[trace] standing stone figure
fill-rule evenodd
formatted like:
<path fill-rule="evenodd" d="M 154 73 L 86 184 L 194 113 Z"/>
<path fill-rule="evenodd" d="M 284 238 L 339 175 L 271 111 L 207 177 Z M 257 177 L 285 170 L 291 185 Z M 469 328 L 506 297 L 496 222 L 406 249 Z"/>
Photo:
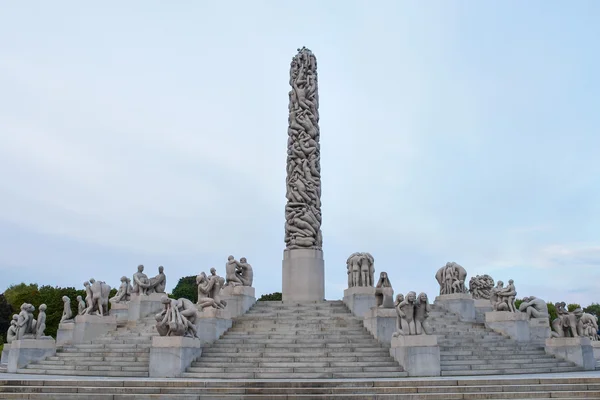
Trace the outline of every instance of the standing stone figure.
<path fill-rule="evenodd" d="M 529 319 L 542 318 L 549 318 L 549 315 L 547 305 L 545 301 L 534 296 L 530 296 L 528 297 L 524 297 L 519 307 L 519 311 L 526 313 Z"/>
<path fill-rule="evenodd" d="M 149 279 L 146 292 L 147 294 L 156 293 L 165 293 L 166 283 L 166 276 L 164 273 L 164 267 L 159 265 L 158 270 L 159 274 L 154 277 Z"/>
<path fill-rule="evenodd" d="M 236 272 L 239 278 L 242 282 L 244 286 L 252 287 L 253 281 L 253 270 L 251 266 L 247 261 L 246 257 L 240 257 L 239 267 Z"/>
<path fill-rule="evenodd" d="M 50 338 L 46 336 L 45 337 L 44 332 L 46 328 L 46 311 L 47 307 L 46 304 L 42 304 L 39 306 L 38 319 L 37 317 L 35 338 L 37 339 Z"/>
<path fill-rule="evenodd" d="M 380 272 L 380 278 L 377 284 L 375 293 L 376 299 L 376 303 L 377 307 L 384 308 L 394 308 L 394 302 L 393 297 L 394 291 L 388 277 L 387 272 Z"/>
<path fill-rule="evenodd" d="M 374 258 L 369 252 L 357 252 L 351 254 L 346 261 L 347 267 L 349 288 L 357 286 L 370 287 L 374 287 Z"/>
<path fill-rule="evenodd" d="M 126 276 L 122 276 L 120 280 L 121 282 L 120 286 L 115 296 L 108 300 L 112 303 L 124 303 L 130 301 L 131 295 L 133 291 L 133 288 L 131 284 L 131 280 Z"/>
<path fill-rule="evenodd" d="M 36 326 L 37 322 L 34 318 L 33 314 L 35 307 L 28 303 L 23 303 L 21 306 L 21 310 L 18 315 L 17 324 L 17 339 L 20 340 L 26 338 L 34 338 L 36 333 Z"/>
<path fill-rule="evenodd" d="M 84 315 L 87 308 L 86 302 L 84 301 L 80 295 L 79 294 L 76 298 L 78 305 L 78 315 Z"/>
<path fill-rule="evenodd" d="M 6 338 L 8 343 L 10 344 L 13 340 L 17 340 L 17 336 L 18 328 L 17 322 L 20 315 L 14 314 L 7 332 Z"/>
<path fill-rule="evenodd" d="M 100 316 L 104 316 L 108 315 L 108 297 L 110 293 L 111 287 L 103 281 L 96 281 L 92 277 L 89 281 L 84 283 L 87 295 L 86 300 L 88 307 L 85 312 L 85 314 L 94 314 Z"/>
<path fill-rule="evenodd" d="M 517 293 L 515 288 L 514 281 L 511 279 L 508 286 L 504 287 L 503 281 L 498 281 L 497 286 L 492 289 L 490 297 L 490 301 L 495 312 L 496 311 L 503 311 L 516 312 L 518 311 L 515 304 L 516 297 Z"/>
<path fill-rule="evenodd" d="M 64 303 L 63 307 L 63 311 L 60 323 L 73 322 L 70 298 L 67 296 L 63 296 L 62 299 Z"/>
<path fill-rule="evenodd" d="M 285 241 L 287 249 L 302 248 L 322 249 L 321 216 L 320 144 L 319 117 L 318 109 L 319 105 L 317 74 L 317 63 L 314 54 L 304 46 L 292 60 L 290 70 L 290 84 L 292 89 L 289 93 L 288 143 L 286 191 L 287 204 L 286 208 Z"/>
<path fill-rule="evenodd" d="M 197 304 L 201 310 L 208 307 L 220 309 L 224 309 L 227 305 L 227 301 L 221 300 L 219 292 L 224 284 L 224 279 L 216 274 L 216 270 L 212 267 L 211 271 L 211 275 L 209 278 L 203 271 L 196 279 L 198 294 Z"/>
<path fill-rule="evenodd" d="M 441 268 L 437 271 L 435 276 L 440 286 L 440 295 L 444 295 L 458 293 L 466 293 L 466 289 L 464 284 L 467 274 L 466 270 L 461 266 L 455 262 L 447 262 L 445 266 Z"/>
<path fill-rule="evenodd" d="M 492 290 L 494 286 L 494 281 L 492 277 L 486 274 L 484 275 L 478 275 L 470 278 L 469 285 L 469 291 L 472 295 L 473 299 L 484 299 L 489 300 Z"/>

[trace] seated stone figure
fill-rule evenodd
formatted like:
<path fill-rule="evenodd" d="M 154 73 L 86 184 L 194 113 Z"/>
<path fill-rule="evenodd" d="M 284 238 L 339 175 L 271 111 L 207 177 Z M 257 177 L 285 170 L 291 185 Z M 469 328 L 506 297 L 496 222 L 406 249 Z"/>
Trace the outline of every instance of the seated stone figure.
<path fill-rule="evenodd" d="M 376 306 L 382 308 L 393 308 L 394 306 L 393 296 L 394 292 L 390 281 L 386 272 L 380 272 L 380 278 L 375 289 L 376 302 Z"/>
<path fill-rule="evenodd" d="M 11 344 L 13 340 L 17 340 L 17 335 L 18 327 L 17 323 L 19 316 L 20 315 L 14 314 L 12 318 L 11 322 L 6 335 L 7 343 Z"/>
<path fill-rule="evenodd" d="M 149 279 L 147 290 L 147 294 L 156 293 L 165 293 L 166 283 L 166 276 L 164 273 L 164 267 L 159 265 L 158 270 L 159 274 L 154 277 Z"/>
<path fill-rule="evenodd" d="M 247 261 L 245 257 L 240 258 L 239 267 L 236 271 L 237 276 L 243 284 L 245 286 L 251 287 L 253 283 L 253 270 L 251 266 Z"/>
<path fill-rule="evenodd" d="M 226 263 L 226 281 L 225 286 L 243 286 L 243 282 L 239 277 L 237 273 L 238 269 L 242 268 L 241 264 L 230 254 Z"/>
<path fill-rule="evenodd" d="M 82 296 L 78 295 L 76 298 L 78 305 L 78 315 L 84 315 L 87 308 L 86 302 L 82 299 Z"/>
<path fill-rule="evenodd" d="M 23 303 L 21 306 L 21 310 L 18 315 L 17 324 L 16 340 L 27 339 L 31 339 L 35 338 L 36 332 L 37 322 L 34 318 L 33 314 L 35 307 L 28 303 Z"/>
<path fill-rule="evenodd" d="M 121 281 L 120 287 L 114 297 L 113 297 L 108 300 L 112 303 L 124 303 L 130 301 L 131 295 L 133 292 L 133 288 L 130 282 L 131 282 L 129 278 L 125 276 L 122 276 L 120 281 Z"/>
<path fill-rule="evenodd" d="M 63 296 L 62 299 L 64 304 L 63 305 L 63 312 L 61 318 L 60 323 L 74 322 L 72 313 L 71 306 L 70 298 L 67 296 Z"/>
<path fill-rule="evenodd" d="M 144 295 L 148 294 L 148 289 L 150 281 L 147 276 L 144 272 L 144 265 L 138 265 L 137 270 L 138 270 L 133 276 L 133 294 Z"/>
<path fill-rule="evenodd" d="M 599 341 L 598 332 L 598 321 L 597 317 L 591 314 L 583 312 L 580 318 L 582 325 L 582 336 L 588 337 L 591 341 Z"/>
<path fill-rule="evenodd" d="M 224 283 L 224 279 L 218 276 L 216 272 L 208 278 L 203 271 L 196 279 L 198 294 L 197 306 L 198 304 L 202 310 L 209 307 L 211 308 L 224 309 L 228 302 L 221 300 L 219 292 Z M 212 272 L 215 269 L 211 269 Z"/>
<path fill-rule="evenodd" d="M 542 318 L 549 318 L 549 315 L 546 302 L 534 296 L 530 296 L 528 297 L 524 297 L 519 307 L 519 311 L 526 313 L 529 319 Z"/>

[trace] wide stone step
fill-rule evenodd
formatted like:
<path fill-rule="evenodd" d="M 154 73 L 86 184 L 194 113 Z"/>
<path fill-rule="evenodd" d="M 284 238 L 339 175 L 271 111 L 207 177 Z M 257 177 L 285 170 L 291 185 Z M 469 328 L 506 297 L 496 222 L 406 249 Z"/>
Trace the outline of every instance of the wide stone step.
<path fill-rule="evenodd" d="M 252 363 L 250 364 L 268 362 L 291 362 L 308 363 L 312 362 L 321 363 L 343 363 L 366 362 L 386 362 L 390 361 L 395 363 L 389 355 L 385 356 L 371 356 L 367 355 L 363 356 L 352 356 L 318 357 L 311 356 L 279 357 L 272 357 L 268 356 L 262 357 L 224 357 L 220 356 L 214 357 L 212 354 L 208 356 L 204 355 L 195 362 L 204 363 L 202 362 L 211 363 L 217 362 L 230 363 Z"/>
<path fill-rule="evenodd" d="M 521 368 L 499 369 L 484 369 L 472 370 L 468 369 L 458 370 L 446 370 L 442 368 L 441 373 L 442 376 L 459 376 L 482 375 L 500 375 L 511 374 L 511 375 L 552 373 L 574 372 L 583 370 L 579 367 L 543 367 L 539 368 Z"/>
<path fill-rule="evenodd" d="M 292 337 L 288 338 L 265 338 L 263 339 L 231 337 L 227 335 L 217 341 L 220 344 L 227 344 L 231 346 L 236 346 L 248 344 L 263 344 L 267 345 L 271 344 L 294 345 L 335 344 L 372 344 L 376 342 L 373 338 L 365 337 L 352 338 L 346 337 L 311 339 L 302 338 L 300 337 L 296 338 Z"/>
<path fill-rule="evenodd" d="M 47 375 L 78 376 L 89 376 L 112 377 L 148 377 L 148 372 L 131 371 L 113 370 L 86 370 L 82 369 L 68 370 L 62 370 L 34 369 L 24 368 L 16 370 L 18 373 Z"/>
<path fill-rule="evenodd" d="M 521 369 L 546 368 L 567 367 L 574 367 L 570 362 L 562 362 L 556 361 L 553 363 L 506 363 L 501 360 L 498 360 L 494 363 L 473 364 L 467 365 L 468 364 L 454 365 L 442 364 L 441 368 L 445 371 L 460 370 L 465 370 L 469 369 L 473 371 L 480 370 L 491 370 L 489 369 L 498 370 Z"/>
<path fill-rule="evenodd" d="M 193 363 L 191 367 L 214 368 L 287 368 L 307 368 L 346 367 L 392 367 L 398 369 L 399 367 L 397 363 L 393 361 L 379 361 L 363 362 L 357 361 L 353 362 L 343 361 L 344 362 L 328 361 L 299 362 L 293 361 L 277 362 L 270 360 L 262 360 L 258 362 L 221 362 L 205 361 L 201 359 Z"/>
<path fill-rule="evenodd" d="M 534 358 L 525 358 L 521 356 L 520 358 L 509 359 L 504 357 L 500 359 L 496 358 L 485 359 L 475 356 L 471 359 L 465 360 L 444 360 L 443 358 L 439 364 L 448 366 L 453 365 L 471 365 L 484 364 L 495 363 L 499 361 L 506 363 L 508 362 L 518 364 L 529 364 L 556 363 L 560 361 L 555 358 L 551 356 Z"/>
<path fill-rule="evenodd" d="M 145 360 L 137 361 L 134 360 L 130 361 L 125 361 L 103 360 L 104 359 L 96 360 L 80 360 L 76 361 L 68 360 L 47 360 L 36 361 L 36 365 L 53 366 L 59 366 L 78 365 L 82 366 L 99 365 L 131 366 L 148 366 L 149 360 Z"/>
<path fill-rule="evenodd" d="M 314 343 L 272 343 L 268 342 L 264 343 L 239 343 L 234 346 L 230 343 L 219 340 L 211 344 L 209 348 L 220 349 L 227 349 L 236 350 L 236 348 L 255 349 L 264 349 L 277 348 L 290 349 L 329 348 L 342 348 L 355 351 L 368 351 L 380 349 L 382 348 L 380 346 L 372 341 L 369 343 L 343 342 L 338 342 L 332 343 L 325 341 Z"/>
<path fill-rule="evenodd" d="M 226 357 L 235 354 L 235 357 L 242 357 L 246 356 L 251 357 L 310 357 L 322 357 L 326 356 L 331 357 L 344 357 L 361 355 L 376 356 L 389 356 L 389 350 L 381 349 L 377 351 L 350 351 L 344 348 L 329 348 L 325 350 L 318 348 L 288 349 L 263 349 L 263 351 L 243 351 L 244 349 L 216 348 L 208 348 L 203 350 L 203 354 L 217 356 L 217 355 Z"/>
<path fill-rule="evenodd" d="M 274 372 L 270 373 L 261 373 L 247 372 L 233 373 L 229 372 L 223 373 L 195 373 L 185 372 L 182 377 L 184 378 L 207 379 L 296 379 L 327 379 L 360 378 L 397 378 L 409 376 L 406 372 L 331 372 L 317 373 L 313 372 L 299 373 L 291 373 L 287 372 L 283 373 Z"/>

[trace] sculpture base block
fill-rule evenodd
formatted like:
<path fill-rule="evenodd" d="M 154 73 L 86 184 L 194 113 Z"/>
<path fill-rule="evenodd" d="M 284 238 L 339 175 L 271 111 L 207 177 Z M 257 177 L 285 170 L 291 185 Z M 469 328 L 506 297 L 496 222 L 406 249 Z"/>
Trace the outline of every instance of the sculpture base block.
<path fill-rule="evenodd" d="M 366 329 L 380 342 L 389 344 L 392 339 L 392 335 L 396 330 L 396 326 L 397 314 L 395 308 L 386 308 L 372 307 L 364 317 L 363 323 Z"/>
<path fill-rule="evenodd" d="M 325 300 L 324 263 L 323 254 L 322 250 L 310 249 L 285 249 L 284 252 L 282 266 L 282 300 L 285 302 L 320 302 Z"/>
<path fill-rule="evenodd" d="M 132 295 L 129 303 L 128 304 L 128 323 L 134 324 L 141 319 L 163 311 L 164 306 L 161 302 L 161 298 L 167 294 L 163 293 L 153 293 L 148 295 Z"/>
<path fill-rule="evenodd" d="M 195 338 L 172 336 L 166 336 L 162 337 L 152 337 L 152 345 L 150 349 L 149 364 L 149 376 L 156 378 L 171 378 L 179 376 L 202 354 L 201 341 Z"/>
<path fill-rule="evenodd" d="M 9 343 L 5 343 L 0 357 L 0 364 L 7 364 L 8 360 L 8 356 L 10 349 L 10 345 Z"/>
<path fill-rule="evenodd" d="M 460 321 L 467 322 L 473 322 L 476 320 L 475 307 L 475 303 L 470 294 L 462 293 L 456 293 L 454 294 L 440 295 L 436 297 L 434 304 L 440 306 L 448 311 L 458 315 Z"/>
<path fill-rule="evenodd" d="M 73 343 L 80 343 L 90 341 L 109 332 L 117 330 L 116 316 L 79 315 L 75 319 L 75 324 L 73 336 Z"/>
<path fill-rule="evenodd" d="M 591 343 L 593 350 L 594 358 L 598 361 L 600 361 L 600 341 L 591 341 Z"/>
<path fill-rule="evenodd" d="M 409 336 L 401 336 L 393 337 L 391 341 L 390 355 L 402 366 L 409 376 L 440 376 L 441 372 L 440 351 L 437 342 L 437 336 L 433 335 L 411 335 Z"/>
<path fill-rule="evenodd" d="M 204 311 L 198 313 L 196 327 L 199 338 L 202 345 L 214 342 L 222 336 L 228 329 L 232 327 L 233 322 L 229 313 L 227 310 L 216 309 L 212 308 L 205 308 Z"/>
<path fill-rule="evenodd" d="M 54 356 L 56 353 L 56 343 L 54 339 L 50 338 L 48 339 L 33 339 L 13 340 L 11 343 L 7 361 L 7 372 L 12 373 L 16 373 L 18 369 L 23 368 L 30 363 L 42 360 L 50 356 Z"/>
<path fill-rule="evenodd" d="M 527 314 L 518 312 L 516 313 L 505 311 L 494 311 L 485 313 L 485 325 L 486 327 L 511 338 L 519 342 L 529 342 L 531 339 L 528 319 Z"/>
<path fill-rule="evenodd" d="M 358 317 L 363 317 L 368 314 L 373 307 L 376 307 L 376 288 L 372 287 L 366 287 L 356 286 L 344 290 L 344 294 L 343 301 L 353 314 Z"/>
<path fill-rule="evenodd" d="M 227 302 L 226 310 L 228 311 L 233 319 L 244 314 L 256 303 L 255 290 L 253 287 L 243 286 L 226 286 L 221 289 L 220 295 L 221 299 Z"/>
<path fill-rule="evenodd" d="M 65 323 L 59 323 L 56 338 L 56 345 L 61 346 L 73 343 L 74 339 L 75 325 L 76 327 L 75 321 L 71 322 Z"/>
<path fill-rule="evenodd" d="M 484 323 L 485 321 L 485 313 L 494 311 L 493 310 L 493 308 L 489 299 L 474 299 L 475 312 L 476 316 L 476 322 L 480 323 Z"/>
<path fill-rule="evenodd" d="M 115 316 L 117 320 L 117 325 L 124 325 L 128 322 L 129 310 L 129 301 L 124 303 L 111 303 L 111 307 L 109 313 L 110 316 Z"/>
<path fill-rule="evenodd" d="M 546 353 L 550 354 L 562 359 L 572 362 L 586 370 L 595 370 L 596 364 L 592 345 L 590 339 L 585 337 L 568 338 L 550 338 L 545 341 L 545 349 Z"/>
<path fill-rule="evenodd" d="M 529 325 L 530 337 L 532 342 L 541 344 L 545 344 L 545 340 L 551 337 L 551 330 L 549 322 L 549 318 L 533 318 L 528 321 Z"/>

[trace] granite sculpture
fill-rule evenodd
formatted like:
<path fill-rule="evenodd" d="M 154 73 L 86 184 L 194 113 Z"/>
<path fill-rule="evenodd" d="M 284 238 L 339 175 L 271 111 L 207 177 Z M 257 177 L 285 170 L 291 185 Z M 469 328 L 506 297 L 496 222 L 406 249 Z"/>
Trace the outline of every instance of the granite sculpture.
<path fill-rule="evenodd" d="M 437 281 L 440 286 L 440 295 L 444 295 L 458 293 L 466 293 L 465 281 L 467 274 L 466 270 L 461 266 L 455 262 L 447 262 L 445 266 L 441 268 L 437 271 L 435 276 Z"/>
<path fill-rule="evenodd" d="M 321 216 L 321 196 L 319 115 L 318 110 L 319 104 L 316 56 L 308 49 L 303 47 L 293 59 L 291 63 L 290 74 L 290 84 L 292 89 L 289 93 L 288 144 L 286 190 L 287 204 L 285 208 L 286 221 L 285 226 L 285 241 L 287 249 L 322 249 Z"/>
<path fill-rule="evenodd" d="M 515 302 L 517 293 L 515 288 L 514 281 L 510 278 L 508 286 L 504 287 L 503 281 L 498 281 L 496 286 L 492 289 L 490 297 L 490 302 L 494 311 L 501 311 L 518 312 Z"/>
<path fill-rule="evenodd" d="M 108 315 L 108 297 L 110 293 L 111 287 L 103 281 L 96 281 L 92 277 L 88 282 L 84 282 L 84 286 L 86 291 L 86 300 L 87 308 L 84 314 L 104 316 Z"/>
<path fill-rule="evenodd" d="M 78 305 L 78 315 L 84 315 L 87 308 L 86 302 L 82 299 L 82 296 L 78 295 L 76 298 Z"/>
<path fill-rule="evenodd" d="M 235 260 L 234 256 L 230 255 L 227 260 L 225 268 L 226 268 L 226 282 L 223 286 L 243 286 L 243 282 L 238 275 L 238 269 L 241 269 L 241 263 Z"/>
<path fill-rule="evenodd" d="M 347 260 L 348 286 L 349 288 L 358 286 L 367 287 L 374 287 L 374 258 L 370 253 L 364 252 L 355 252 L 349 256 Z"/>
<path fill-rule="evenodd" d="M 470 278 L 469 285 L 469 291 L 472 295 L 473 299 L 482 299 L 489 300 L 491 293 L 491 291 L 494 287 L 494 282 L 493 278 L 489 275 L 485 274 L 486 275 L 478 275 Z"/>
<path fill-rule="evenodd" d="M 182 336 L 196 338 L 198 337 L 195 325 L 197 318 L 197 310 L 194 304 L 189 300 L 184 298 L 176 299 L 169 299 L 166 295 L 161 297 L 161 302 L 164 306 L 163 310 L 155 316 L 156 322 L 156 329 L 160 336 Z"/>
<path fill-rule="evenodd" d="M 397 296 L 395 306 L 397 315 L 396 330 L 392 337 L 415 335 L 427 335 L 431 334 L 432 330 L 427 320 L 431 311 L 431 307 L 428 300 L 428 296 L 424 293 L 420 293 L 418 297 L 413 290 L 407 294 L 405 298 L 401 295 Z"/>
<path fill-rule="evenodd" d="M 519 311 L 527 314 L 529 319 L 544 318 L 549 318 L 549 315 L 547 305 L 545 301 L 534 296 L 523 297 L 521 304 L 519 306 Z"/>
<path fill-rule="evenodd" d="M 596 316 L 589 313 L 583 312 L 581 316 L 580 320 L 582 324 L 582 336 L 588 337 L 591 341 L 599 341 L 598 328 L 598 319 Z"/>
<path fill-rule="evenodd" d="M 198 293 L 198 297 L 197 304 L 202 311 L 205 308 L 209 308 L 224 309 L 228 303 L 220 298 L 220 291 L 224 284 L 225 280 L 216 274 L 216 270 L 211 267 L 211 274 L 208 278 L 204 272 L 197 276 L 196 280 Z"/>
<path fill-rule="evenodd" d="M 244 286 L 252 287 L 253 281 L 253 270 L 251 265 L 247 261 L 246 257 L 241 257 L 239 263 L 239 267 L 236 272 L 239 278 L 242 282 Z"/>
<path fill-rule="evenodd" d="M 375 288 L 376 306 L 382 308 L 394 308 L 394 302 L 393 297 L 394 291 L 393 289 L 387 273 L 382 271 L 378 282 Z"/>
<path fill-rule="evenodd" d="M 154 278 L 150 278 L 147 290 L 147 294 L 156 293 L 165 293 L 166 283 L 166 276 L 164 273 L 164 267 L 159 265 L 158 269 L 158 273 Z"/>
<path fill-rule="evenodd" d="M 121 276 L 121 283 L 117 292 L 114 297 L 113 297 L 108 300 L 112 303 L 125 303 L 129 301 L 133 292 L 133 288 L 131 284 L 131 280 L 125 276 Z"/>
<path fill-rule="evenodd" d="M 35 319 L 33 315 L 35 308 L 34 306 L 28 303 L 23 303 L 20 308 L 20 312 L 17 319 L 16 324 L 17 331 L 16 332 L 16 340 L 26 339 L 30 338 L 31 339 L 35 338 L 37 321 Z"/>
<path fill-rule="evenodd" d="M 62 299 L 64 304 L 63 305 L 63 311 L 60 322 L 61 323 L 73 322 L 73 318 L 70 298 L 67 296 L 63 296 Z"/>
<path fill-rule="evenodd" d="M 11 343 L 12 341 L 17 339 L 18 327 L 17 322 L 18 324 L 18 320 L 19 316 L 20 315 L 14 314 L 10 323 L 10 325 L 7 331 L 6 337 L 7 343 Z"/>
<path fill-rule="evenodd" d="M 46 304 L 41 304 L 39 307 L 38 313 L 38 317 L 36 323 L 35 330 L 36 330 L 35 334 L 35 338 L 37 339 L 41 339 L 52 338 L 44 335 L 46 327 L 46 311 L 47 307 Z"/>
<path fill-rule="evenodd" d="M 148 277 L 144 272 L 144 265 L 138 265 L 138 270 L 133 276 L 133 282 L 132 289 L 131 293 L 139 295 L 146 295 L 154 293 L 165 293 L 166 283 L 166 276 L 164 273 L 164 267 L 159 265 L 158 270 L 159 274 L 152 278 L 148 278 Z"/>
<path fill-rule="evenodd" d="M 565 302 L 557 302 L 555 305 L 557 316 L 551 323 L 552 331 L 551 333 L 552 337 L 579 337 L 583 335 L 583 323 L 580 321 L 583 314 L 581 308 L 575 309 L 572 313 L 567 310 Z"/>

